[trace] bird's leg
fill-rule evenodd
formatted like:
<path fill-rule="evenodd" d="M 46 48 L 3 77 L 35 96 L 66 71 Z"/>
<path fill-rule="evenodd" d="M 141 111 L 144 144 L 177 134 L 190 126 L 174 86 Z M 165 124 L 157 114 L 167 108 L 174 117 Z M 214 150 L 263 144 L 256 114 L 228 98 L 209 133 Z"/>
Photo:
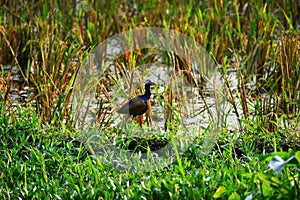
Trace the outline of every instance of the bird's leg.
<path fill-rule="evenodd" d="M 140 115 L 136 117 L 136 122 L 138 123 L 141 128 L 144 121 L 143 120 L 143 115 Z"/>
<path fill-rule="evenodd" d="M 148 104 L 148 110 L 146 112 L 146 117 L 148 127 L 150 125 L 152 125 L 152 113 L 151 106 L 151 102 L 149 99 Z"/>

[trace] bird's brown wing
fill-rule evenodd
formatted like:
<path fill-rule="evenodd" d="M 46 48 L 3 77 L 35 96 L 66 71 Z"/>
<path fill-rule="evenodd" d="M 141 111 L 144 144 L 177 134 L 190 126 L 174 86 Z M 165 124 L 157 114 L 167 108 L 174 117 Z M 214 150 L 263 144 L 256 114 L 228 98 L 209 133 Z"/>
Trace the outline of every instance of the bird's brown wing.
<path fill-rule="evenodd" d="M 139 115 L 141 115 L 146 112 L 147 106 L 144 99 L 139 96 L 133 99 L 132 99 L 122 106 L 117 112 L 121 114 L 129 114 L 134 116 Z"/>
<path fill-rule="evenodd" d="M 136 116 L 137 115 L 141 115 L 145 113 L 147 109 L 147 105 L 144 99 L 140 97 L 137 97 L 135 98 L 130 101 L 129 102 L 129 107 L 130 115 Z"/>

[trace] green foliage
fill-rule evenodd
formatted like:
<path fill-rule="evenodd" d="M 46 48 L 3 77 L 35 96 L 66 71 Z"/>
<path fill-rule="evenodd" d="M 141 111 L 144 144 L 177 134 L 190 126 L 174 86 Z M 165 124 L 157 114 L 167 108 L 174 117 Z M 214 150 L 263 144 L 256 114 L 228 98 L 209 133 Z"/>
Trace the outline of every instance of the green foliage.
<path fill-rule="evenodd" d="M 217 148 L 208 155 L 203 157 L 201 150 L 195 143 L 188 152 L 180 158 L 181 165 L 178 161 L 160 171 L 137 173 L 118 172 L 101 164 L 101 161 L 89 156 L 83 144 L 75 142 L 76 133 L 72 133 L 67 130 L 56 129 L 41 124 L 41 120 L 37 119 L 34 113 L 32 117 L 27 110 L 19 109 L 17 116 L 4 116 L 0 118 L 0 140 L 1 146 L 0 151 L 2 156 L 0 163 L 1 173 L 0 194 L 1 198 L 97 198 L 101 197 L 105 199 L 126 198 L 138 199 L 142 198 L 153 199 L 157 198 L 176 199 L 207 199 L 218 198 L 243 199 L 248 195 L 256 193 L 255 198 L 289 197 L 294 200 L 299 194 L 299 182 L 300 152 L 296 151 L 272 153 L 260 158 L 253 148 L 240 145 L 243 151 L 247 150 L 247 155 L 243 158 L 237 155 L 234 150 L 235 146 L 232 144 L 221 149 Z M 273 170 L 280 165 L 280 169 L 276 174 Z M 248 140 L 247 137 L 242 137 L 241 142 Z"/>

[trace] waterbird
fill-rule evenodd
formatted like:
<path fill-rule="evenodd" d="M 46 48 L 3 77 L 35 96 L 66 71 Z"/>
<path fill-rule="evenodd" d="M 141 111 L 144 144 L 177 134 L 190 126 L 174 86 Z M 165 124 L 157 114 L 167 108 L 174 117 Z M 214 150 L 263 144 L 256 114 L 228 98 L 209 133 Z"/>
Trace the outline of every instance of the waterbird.
<path fill-rule="evenodd" d="M 136 97 L 132 99 L 131 99 L 127 102 L 119 109 L 116 111 L 120 114 L 128 114 L 133 116 L 134 117 L 138 116 L 139 115 L 143 115 L 148 109 L 148 100 L 149 100 L 151 95 L 150 86 L 154 85 L 156 83 L 154 83 L 149 79 L 145 81 L 145 93 Z"/>

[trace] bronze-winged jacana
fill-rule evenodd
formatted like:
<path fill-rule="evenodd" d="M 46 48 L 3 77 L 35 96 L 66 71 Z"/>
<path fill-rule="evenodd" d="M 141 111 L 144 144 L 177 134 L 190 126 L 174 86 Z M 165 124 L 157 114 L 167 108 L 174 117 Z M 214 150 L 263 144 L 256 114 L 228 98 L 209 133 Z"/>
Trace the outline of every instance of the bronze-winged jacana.
<path fill-rule="evenodd" d="M 119 109 L 117 111 L 118 113 L 123 114 L 128 114 L 133 116 L 134 117 L 139 115 L 143 115 L 148 109 L 148 100 L 149 100 L 151 95 L 150 86 L 155 84 L 149 80 L 146 80 L 145 83 L 145 93 L 134 98 L 129 100 L 128 102 Z"/>

